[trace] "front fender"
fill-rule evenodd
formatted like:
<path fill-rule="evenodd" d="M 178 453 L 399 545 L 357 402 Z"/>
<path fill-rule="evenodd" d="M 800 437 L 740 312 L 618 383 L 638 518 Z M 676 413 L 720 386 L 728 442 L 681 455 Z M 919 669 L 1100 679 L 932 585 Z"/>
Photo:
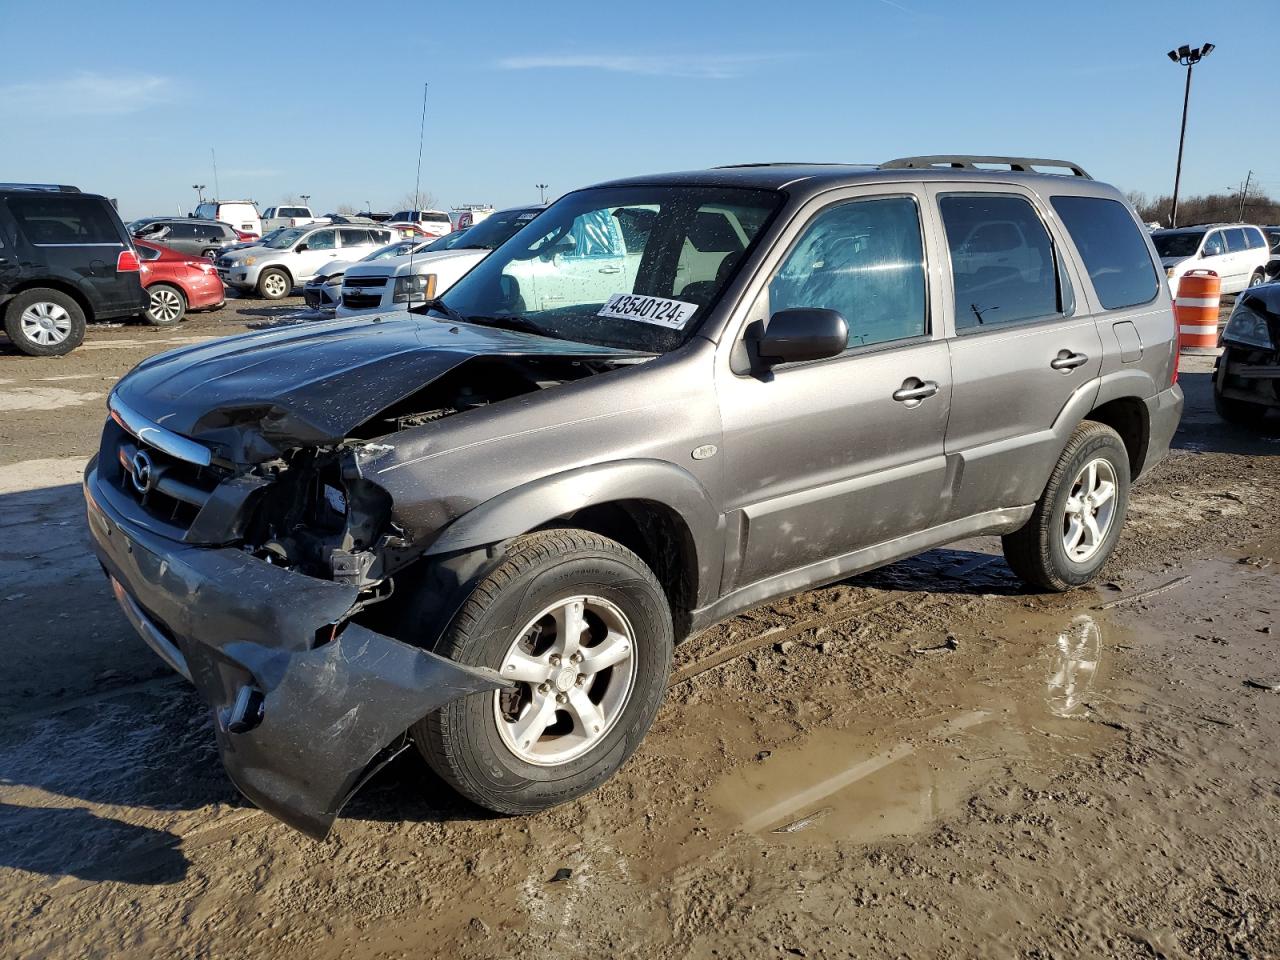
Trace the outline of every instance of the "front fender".
<path fill-rule="evenodd" d="M 696 553 L 699 602 L 708 602 L 703 594 L 719 585 L 723 558 L 723 518 L 705 488 L 690 473 L 665 460 L 636 459 L 591 465 L 538 479 L 485 501 L 451 523 L 426 551 L 428 556 L 470 550 L 514 537 L 583 508 L 625 500 L 653 501 L 665 505 L 682 517 L 690 531 Z"/>

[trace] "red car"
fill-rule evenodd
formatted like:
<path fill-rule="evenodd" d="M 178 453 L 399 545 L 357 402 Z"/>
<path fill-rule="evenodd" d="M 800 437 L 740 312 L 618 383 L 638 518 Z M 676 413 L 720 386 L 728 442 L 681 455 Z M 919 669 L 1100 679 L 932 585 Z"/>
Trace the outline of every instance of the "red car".
<path fill-rule="evenodd" d="M 135 238 L 134 242 L 138 250 L 142 285 L 150 296 L 150 305 L 143 315 L 150 324 L 163 327 L 173 326 L 180 322 L 188 310 L 215 309 L 222 306 L 225 301 L 225 288 L 210 259 L 191 257 L 162 246 Z"/>

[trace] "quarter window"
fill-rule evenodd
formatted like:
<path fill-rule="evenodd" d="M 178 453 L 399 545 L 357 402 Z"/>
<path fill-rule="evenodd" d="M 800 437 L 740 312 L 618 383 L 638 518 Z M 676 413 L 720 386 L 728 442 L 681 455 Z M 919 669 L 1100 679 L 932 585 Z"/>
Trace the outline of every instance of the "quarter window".
<path fill-rule="evenodd" d="M 1059 289 L 1059 265 L 1049 235 L 1032 204 L 1020 197 L 994 194 L 951 194 L 939 198 L 951 260 L 955 297 L 955 321 L 958 334 L 1059 316 L 1067 299 Z"/>
<path fill-rule="evenodd" d="M 1051 203 L 1064 224 L 1083 261 L 1102 307 L 1109 309 L 1119 309 L 1149 302 L 1159 290 L 1159 281 L 1145 241 L 1129 211 L 1118 201 L 1095 197 L 1060 196 L 1051 198 Z"/>
<path fill-rule="evenodd" d="M 836 310 L 844 316 L 849 328 L 848 346 L 852 348 L 921 336 L 927 334 L 926 285 L 920 219 L 916 202 L 909 196 L 847 202 L 824 210 L 813 219 L 769 284 L 769 313 L 792 308 L 823 308 Z"/>

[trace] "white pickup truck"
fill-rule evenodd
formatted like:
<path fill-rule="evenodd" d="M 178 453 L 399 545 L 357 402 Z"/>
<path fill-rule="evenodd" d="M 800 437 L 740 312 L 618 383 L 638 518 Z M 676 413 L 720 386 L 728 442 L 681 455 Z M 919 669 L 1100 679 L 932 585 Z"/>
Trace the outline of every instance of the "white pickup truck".
<path fill-rule="evenodd" d="M 282 227 L 286 228 L 304 226 L 313 223 L 319 222 L 324 218 L 319 218 L 314 215 L 309 207 L 293 205 L 295 206 L 280 206 L 267 208 L 262 215 L 262 225 L 264 235 L 271 230 Z"/>

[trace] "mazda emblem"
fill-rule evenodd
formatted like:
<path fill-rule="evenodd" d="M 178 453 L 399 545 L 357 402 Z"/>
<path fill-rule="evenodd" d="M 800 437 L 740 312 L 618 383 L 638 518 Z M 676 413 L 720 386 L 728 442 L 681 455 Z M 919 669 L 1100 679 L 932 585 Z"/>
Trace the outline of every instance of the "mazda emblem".
<path fill-rule="evenodd" d="M 132 457 L 132 482 L 136 490 L 141 494 L 147 493 L 151 486 L 153 466 L 152 460 L 145 451 L 139 451 Z"/>

